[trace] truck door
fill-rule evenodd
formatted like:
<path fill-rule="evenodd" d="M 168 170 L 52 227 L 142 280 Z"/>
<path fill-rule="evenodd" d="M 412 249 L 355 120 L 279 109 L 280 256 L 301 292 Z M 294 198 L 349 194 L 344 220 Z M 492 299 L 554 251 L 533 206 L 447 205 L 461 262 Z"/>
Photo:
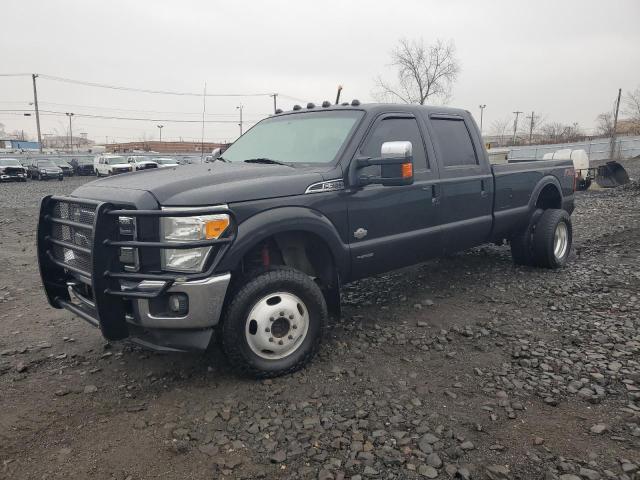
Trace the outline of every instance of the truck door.
<path fill-rule="evenodd" d="M 484 243 L 489 237 L 492 226 L 493 188 L 493 177 L 490 166 L 478 150 L 481 146 L 474 138 L 471 132 L 475 132 L 475 125 L 469 120 L 458 115 L 430 114 L 429 119 L 432 139 L 440 171 L 441 200 L 440 215 L 442 230 L 442 239 L 445 251 L 449 253 L 472 247 Z"/>
<path fill-rule="evenodd" d="M 432 202 L 432 193 L 437 186 L 438 176 L 437 169 L 428 164 L 423 135 L 414 115 L 403 114 L 387 114 L 377 118 L 361 145 L 357 156 L 380 157 L 382 143 L 392 141 L 409 141 L 412 145 L 414 167 L 414 184 L 404 186 L 369 185 L 353 189 L 348 201 L 350 246 L 353 278 L 358 278 L 420 262 L 430 257 L 440 255 L 442 251 L 437 215 L 437 205 Z M 371 166 L 360 170 L 361 175 L 380 176 L 380 166 Z"/>

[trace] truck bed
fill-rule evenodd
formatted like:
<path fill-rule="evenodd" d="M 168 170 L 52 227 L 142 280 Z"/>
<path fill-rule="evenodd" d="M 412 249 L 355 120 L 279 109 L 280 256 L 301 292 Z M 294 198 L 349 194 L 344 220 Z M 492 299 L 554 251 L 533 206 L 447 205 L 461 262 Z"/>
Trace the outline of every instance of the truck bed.
<path fill-rule="evenodd" d="M 527 222 L 535 205 L 531 205 L 532 200 L 538 197 L 536 190 L 546 177 L 554 177 L 557 181 L 562 190 L 565 204 L 560 207 L 573 210 L 573 164 L 571 160 L 539 160 L 533 161 L 493 165 L 491 167 L 494 177 L 494 225 L 492 235 L 495 239 L 506 236 L 511 232 L 523 228 Z"/>

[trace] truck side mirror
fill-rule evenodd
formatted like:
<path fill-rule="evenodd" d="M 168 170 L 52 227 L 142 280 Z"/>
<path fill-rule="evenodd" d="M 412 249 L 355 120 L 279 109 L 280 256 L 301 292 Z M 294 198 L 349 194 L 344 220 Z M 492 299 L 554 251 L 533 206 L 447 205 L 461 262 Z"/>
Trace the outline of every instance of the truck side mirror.
<path fill-rule="evenodd" d="M 373 165 L 381 165 L 381 173 L 380 177 L 371 177 L 363 176 L 359 177 L 358 182 L 360 186 L 371 184 L 381 184 L 384 186 L 392 186 L 409 185 L 413 183 L 413 167 L 412 144 L 408 141 L 394 141 L 390 142 L 384 142 L 381 147 L 381 156 L 377 158 L 361 158 L 357 159 L 357 168 L 359 169 Z"/>

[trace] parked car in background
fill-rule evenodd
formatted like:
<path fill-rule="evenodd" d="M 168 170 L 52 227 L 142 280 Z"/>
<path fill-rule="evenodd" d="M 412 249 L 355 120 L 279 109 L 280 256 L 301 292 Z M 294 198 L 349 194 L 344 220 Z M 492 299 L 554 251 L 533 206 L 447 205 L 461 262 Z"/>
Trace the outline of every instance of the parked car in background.
<path fill-rule="evenodd" d="M 86 175 L 94 175 L 95 171 L 93 163 L 93 159 L 89 158 L 74 158 L 69 162 L 74 169 L 74 174 L 79 176 Z"/>
<path fill-rule="evenodd" d="M 7 181 L 19 181 L 26 182 L 27 176 L 27 170 L 17 159 L 5 158 L 0 160 L 0 181 L 4 182 Z"/>
<path fill-rule="evenodd" d="M 28 176 L 33 179 L 44 180 L 56 178 L 62 182 L 64 175 L 63 171 L 53 160 L 47 159 L 34 159 L 27 169 Z"/>
<path fill-rule="evenodd" d="M 63 175 L 66 176 L 70 177 L 74 175 L 74 170 L 71 164 L 66 161 L 65 159 L 61 158 L 57 158 L 52 161 L 63 171 Z"/>
<path fill-rule="evenodd" d="M 94 160 L 94 166 L 95 172 L 97 177 L 108 176 L 123 173 L 128 173 L 133 171 L 133 166 L 129 164 L 124 156 L 114 155 L 99 155 Z"/>
<path fill-rule="evenodd" d="M 184 157 L 176 159 L 178 160 L 176 161 L 181 165 L 197 164 L 202 163 L 201 157 Z"/>
<path fill-rule="evenodd" d="M 145 170 L 149 169 L 158 168 L 158 164 L 150 158 L 142 156 L 129 156 L 127 158 L 127 162 L 133 166 L 134 170 Z"/>
<path fill-rule="evenodd" d="M 158 164 L 158 168 L 165 168 L 176 167 L 180 165 L 175 159 L 171 158 L 156 158 L 155 161 Z"/>

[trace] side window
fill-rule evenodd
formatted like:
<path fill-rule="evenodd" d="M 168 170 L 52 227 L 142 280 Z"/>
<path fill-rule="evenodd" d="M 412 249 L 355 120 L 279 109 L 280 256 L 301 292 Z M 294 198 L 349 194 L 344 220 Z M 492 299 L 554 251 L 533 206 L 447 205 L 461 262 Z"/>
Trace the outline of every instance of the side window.
<path fill-rule="evenodd" d="M 360 153 L 365 156 L 372 157 L 380 157 L 381 147 L 384 142 L 395 141 L 411 141 L 412 147 L 414 166 L 414 170 L 418 171 L 427 169 L 427 160 L 422 137 L 415 118 L 396 118 L 390 117 L 382 120 L 375 126 L 373 131 L 369 135 L 361 149 Z M 365 175 L 379 175 L 380 166 L 371 166 L 362 170 Z"/>
<path fill-rule="evenodd" d="M 451 119 L 432 118 L 431 120 L 435 133 L 434 143 L 438 154 L 439 159 L 444 167 L 465 166 L 476 166 L 478 162 L 471 138 L 463 120 Z"/>

